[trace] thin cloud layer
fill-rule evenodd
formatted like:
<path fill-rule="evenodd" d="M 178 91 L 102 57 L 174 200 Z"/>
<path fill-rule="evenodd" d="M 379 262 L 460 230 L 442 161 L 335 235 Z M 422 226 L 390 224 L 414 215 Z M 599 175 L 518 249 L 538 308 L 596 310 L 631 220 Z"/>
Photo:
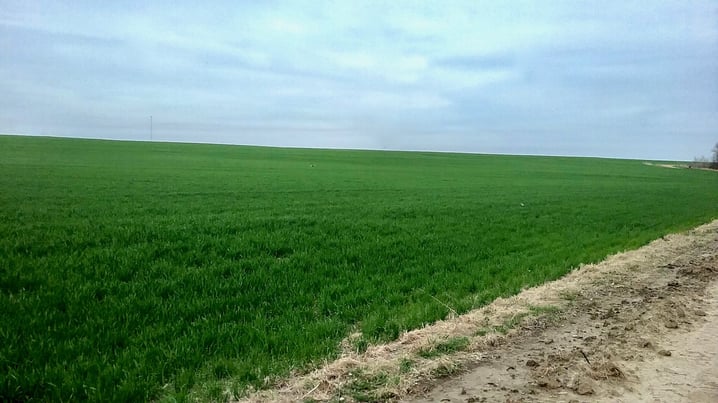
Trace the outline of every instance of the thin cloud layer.
<path fill-rule="evenodd" d="M 0 18 L 0 132 L 144 140 L 149 138 L 149 116 L 153 115 L 155 140 L 313 147 L 400 149 L 502 153 L 580 155 L 687 160 L 708 153 L 718 134 L 718 7 L 714 2 L 473 2 L 230 2 L 205 4 L 166 2 L 17 2 L 2 2 Z"/>

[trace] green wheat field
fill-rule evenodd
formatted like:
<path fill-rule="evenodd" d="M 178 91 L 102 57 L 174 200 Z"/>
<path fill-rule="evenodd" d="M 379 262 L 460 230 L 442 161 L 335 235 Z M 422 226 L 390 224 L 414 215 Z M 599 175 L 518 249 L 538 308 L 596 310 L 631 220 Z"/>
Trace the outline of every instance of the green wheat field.
<path fill-rule="evenodd" d="M 356 330 L 364 334 L 358 346 L 394 339 L 402 332 L 447 316 L 450 307 L 461 313 L 562 275 L 582 263 L 599 261 L 609 254 L 639 246 L 668 233 L 685 230 L 718 217 L 718 173 L 647 166 L 642 161 L 578 158 L 477 155 L 465 154 L 294 149 L 0 136 L 0 401 L 71 401 L 222 400 L 228 387 L 236 395 L 294 371 L 308 370 L 337 355 L 340 340 Z"/>

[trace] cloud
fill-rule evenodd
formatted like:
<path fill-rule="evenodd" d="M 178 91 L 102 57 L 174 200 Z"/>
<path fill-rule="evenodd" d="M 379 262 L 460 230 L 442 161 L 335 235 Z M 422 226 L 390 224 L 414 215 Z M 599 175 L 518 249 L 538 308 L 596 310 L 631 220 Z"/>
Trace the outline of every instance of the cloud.
<path fill-rule="evenodd" d="M 0 125 L 0 131 L 114 138 L 143 138 L 148 115 L 156 116 L 156 134 L 165 140 L 335 147 L 430 149 L 478 152 L 502 152 L 592 155 L 677 159 L 693 157 L 714 143 L 718 125 L 718 13 L 716 3 L 665 1 L 653 3 L 607 1 L 596 5 L 559 1 L 547 4 L 528 1 L 496 2 L 283 2 L 279 3 L 223 2 L 202 5 L 186 2 L 9 2 L 0 9 Z"/>
<path fill-rule="evenodd" d="M 325 56 L 328 62 L 338 70 L 345 70 L 350 74 L 358 74 L 370 77 L 378 77 L 391 82 L 402 83 L 413 83 L 418 81 L 426 71 L 428 66 L 428 62 L 426 58 L 420 55 L 409 55 L 405 54 L 393 55 L 383 55 L 380 57 L 367 51 L 356 51 L 352 52 L 342 51 L 333 51 L 327 53 Z"/>
<path fill-rule="evenodd" d="M 457 69 L 470 71 L 481 70 L 492 70 L 509 69 L 514 67 L 516 62 L 512 54 L 505 53 L 496 53 L 492 54 L 463 54 L 444 57 L 436 60 L 435 65 L 452 69 Z"/>
<path fill-rule="evenodd" d="M 419 92 L 405 93 L 380 92 L 376 91 L 370 91 L 368 92 L 360 93 L 356 99 L 357 103 L 367 109 L 385 111 L 392 111 L 406 109 L 433 109 L 444 108 L 450 105 L 450 101 L 439 96 Z"/>

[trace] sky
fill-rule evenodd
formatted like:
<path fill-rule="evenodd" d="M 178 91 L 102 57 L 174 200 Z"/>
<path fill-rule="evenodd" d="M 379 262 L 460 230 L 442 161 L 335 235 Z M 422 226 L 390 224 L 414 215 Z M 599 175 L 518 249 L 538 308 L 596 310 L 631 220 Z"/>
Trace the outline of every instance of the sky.
<path fill-rule="evenodd" d="M 451 151 L 485 153 L 594 156 L 645 159 L 686 160 L 709 155 L 718 138 L 718 1 L 368 1 L 104 1 L 0 1 L 0 133 L 139 140 L 221 143 L 300 147 Z"/>

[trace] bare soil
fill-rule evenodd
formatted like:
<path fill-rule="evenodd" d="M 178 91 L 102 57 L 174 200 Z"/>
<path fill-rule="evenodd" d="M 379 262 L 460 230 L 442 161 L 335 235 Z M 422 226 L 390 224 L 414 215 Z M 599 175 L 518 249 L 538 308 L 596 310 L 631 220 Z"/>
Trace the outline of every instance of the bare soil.
<path fill-rule="evenodd" d="M 643 162 L 644 165 L 675 169 L 693 169 L 717 172 L 718 170 L 716 167 L 712 167 L 709 163 L 693 163 L 671 164 L 664 164 L 648 162 Z M 703 166 L 700 165 L 703 164 Z"/>
<path fill-rule="evenodd" d="M 655 401 L 718 402 L 718 224 L 717 220 L 685 233 L 666 236 L 639 249 L 614 255 L 599 263 L 580 267 L 559 280 L 526 290 L 514 297 L 497 300 L 489 306 L 406 333 L 395 342 L 370 347 L 364 352 L 356 352 L 351 337 L 345 341 L 342 356 L 310 373 L 298 374 L 275 383 L 275 388 L 250 393 L 243 401 L 406 401 L 429 402 Z"/>

